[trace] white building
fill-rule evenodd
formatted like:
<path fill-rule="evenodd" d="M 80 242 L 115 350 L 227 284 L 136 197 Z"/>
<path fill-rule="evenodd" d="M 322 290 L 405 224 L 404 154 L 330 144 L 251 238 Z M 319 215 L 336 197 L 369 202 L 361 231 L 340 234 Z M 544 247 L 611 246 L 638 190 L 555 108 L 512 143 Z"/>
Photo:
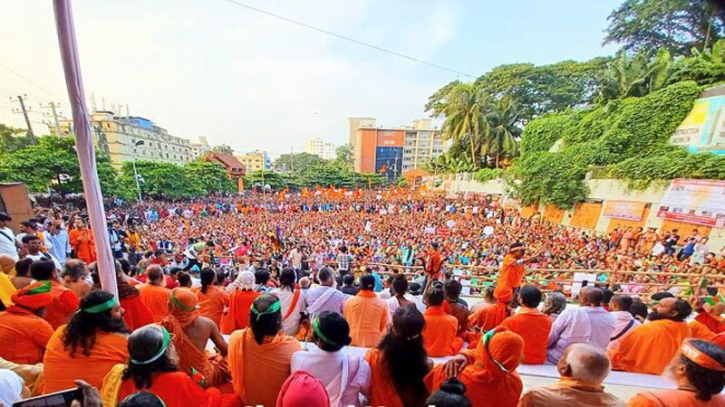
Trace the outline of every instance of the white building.
<path fill-rule="evenodd" d="M 326 160 L 331 160 L 336 158 L 336 147 L 334 144 L 325 142 L 319 138 L 313 137 L 308 137 L 305 142 L 305 150 L 307 153 L 316 155 Z"/>

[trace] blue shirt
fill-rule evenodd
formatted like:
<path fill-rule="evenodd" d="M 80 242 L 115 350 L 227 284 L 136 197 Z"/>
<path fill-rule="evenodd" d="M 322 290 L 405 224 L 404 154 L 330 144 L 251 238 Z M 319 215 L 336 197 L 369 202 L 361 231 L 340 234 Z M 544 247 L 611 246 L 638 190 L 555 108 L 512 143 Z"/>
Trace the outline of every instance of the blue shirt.
<path fill-rule="evenodd" d="M 50 231 L 43 232 L 46 242 L 50 243 L 53 246 L 47 250 L 54 257 L 63 265 L 66 263 L 67 258 L 67 254 L 71 251 L 69 243 L 69 237 L 67 231 L 61 230 L 56 234 L 54 235 L 50 233 Z"/>

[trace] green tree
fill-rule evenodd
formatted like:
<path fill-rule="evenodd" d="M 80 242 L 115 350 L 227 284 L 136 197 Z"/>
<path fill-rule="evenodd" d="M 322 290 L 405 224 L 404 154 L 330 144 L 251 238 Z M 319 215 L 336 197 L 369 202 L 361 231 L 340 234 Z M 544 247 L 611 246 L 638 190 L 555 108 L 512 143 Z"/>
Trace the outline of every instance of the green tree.
<path fill-rule="evenodd" d="M 245 174 L 244 180 L 245 188 L 252 188 L 257 186 L 262 187 L 269 184 L 272 189 L 277 190 L 288 187 L 289 185 L 287 178 L 282 174 L 270 171 L 263 170 L 259 170 Z"/>
<path fill-rule="evenodd" d="M 184 168 L 185 174 L 188 180 L 195 185 L 195 189 L 201 191 L 203 195 L 222 193 L 234 193 L 237 189 L 236 182 L 229 178 L 226 170 L 220 164 L 216 163 L 207 162 L 203 160 L 197 160 L 185 163 Z"/>
<path fill-rule="evenodd" d="M 353 171 L 354 164 L 353 163 L 353 148 L 351 144 L 346 144 L 336 148 L 336 157 L 333 161 L 333 165 L 337 166 L 339 168 L 344 171 Z"/>
<path fill-rule="evenodd" d="M 452 140 L 457 143 L 467 138 L 471 162 L 475 166 L 480 162 L 478 153 L 483 144 L 487 126 L 485 110 L 489 100 L 482 88 L 471 83 L 460 83 L 452 87 L 449 94 L 446 98 L 446 104 L 442 111 L 446 118 L 442 126 L 442 135 L 444 140 Z"/>
<path fill-rule="evenodd" d="M 233 155 L 234 153 L 233 149 L 229 146 L 225 144 L 221 144 L 213 147 L 211 151 L 221 154 L 229 155 Z"/>
<path fill-rule="evenodd" d="M 274 167 L 278 170 L 285 172 L 296 173 L 301 173 L 314 166 L 326 164 L 326 161 L 317 155 L 306 153 L 298 153 L 296 154 L 282 154 L 274 163 Z"/>
<path fill-rule="evenodd" d="M 10 153 L 26 147 L 33 144 L 31 139 L 24 135 L 24 130 L 13 128 L 0 123 L 0 153 Z"/>
<path fill-rule="evenodd" d="M 641 97 L 662 88 L 668 83 L 672 70 L 673 62 L 669 51 L 661 48 L 652 59 L 645 53 L 639 53 L 635 55 L 629 55 L 624 51 L 620 51 L 615 58 L 608 65 L 603 75 L 599 92 L 598 98 L 601 103 L 605 103 L 609 100 L 628 97 Z"/>
<path fill-rule="evenodd" d="M 675 55 L 688 55 L 692 48 L 704 48 L 707 41 L 711 44 L 723 35 L 723 22 L 716 17 L 713 6 L 710 1 L 702 0 L 626 0 L 608 16 L 609 25 L 607 29 L 604 44 L 615 43 L 621 44 L 625 51 L 642 52 L 652 55 L 658 50 L 663 48 L 668 50 Z"/>
<path fill-rule="evenodd" d="M 514 157 L 518 152 L 518 140 L 522 131 L 517 124 L 519 121 L 517 107 L 511 96 L 507 95 L 492 104 L 489 112 L 486 117 L 487 123 L 487 133 L 482 151 L 484 155 L 490 156 L 494 157 L 495 168 L 499 168 L 500 160 L 501 156 Z"/>

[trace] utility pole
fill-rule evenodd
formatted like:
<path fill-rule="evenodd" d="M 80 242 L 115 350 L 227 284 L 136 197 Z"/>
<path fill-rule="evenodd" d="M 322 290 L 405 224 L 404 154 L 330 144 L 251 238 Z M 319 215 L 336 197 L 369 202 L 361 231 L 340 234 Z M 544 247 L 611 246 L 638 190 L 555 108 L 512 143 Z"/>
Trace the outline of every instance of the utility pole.
<path fill-rule="evenodd" d="M 60 137 L 61 135 L 61 130 L 60 126 L 57 112 L 56 108 L 57 108 L 61 107 L 59 103 L 49 102 L 47 106 L 47 107 L 51 109 L 51 113 L 53 118 L 53 122 L 56 130 L 56 135 Z"/>
<path fill-rule="evenodd" d="M 21 109 L 22 110 L 14 112 L 18 113 L 22 112 L 28 129 L 28 135 L 32 143 L 36 144 L 37 141 L 34 134 L 28 114 L 28 110 L 26 109 L 25 102 L 22 96 L 18 94 L 17 99 L 20 105 Z"/>

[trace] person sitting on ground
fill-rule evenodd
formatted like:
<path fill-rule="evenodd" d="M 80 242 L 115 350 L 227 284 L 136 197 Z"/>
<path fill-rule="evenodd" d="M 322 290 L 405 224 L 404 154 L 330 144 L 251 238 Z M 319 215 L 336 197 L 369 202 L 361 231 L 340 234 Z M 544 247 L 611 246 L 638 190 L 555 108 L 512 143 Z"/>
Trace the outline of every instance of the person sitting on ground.
<path fill-rule="evenodd" d="M 128 352 L 130 356 L 127 367 L 117 366 L 105 379 L 102 392 L 105 406 L 110 405 L 109 401 L 120 402 L 119 406 L 128 404 L 133 400 L 140 401 L 137 394 L 142 391 L 154 394 L 163 401 L 163 406 L 168 407 L 200 406 L 211 407 L 217 407 L 222 405 L 222 396 L 219 390 L 215 388 L 203 388 L 185 373 L 179 370 L 177 362 L 177 356 L 171 335 L 165 328 L 157 325 L 149 325 L 135 331 L 128 340 Z M 140 404 L 134 404 L 146 406 L 154 404 Z"/>
<path fill-rule="evenodd" d="M 345 304 L 344 313 L 351 329 L 352 346 L 369 347 L 377 346 L 383 336 L 389 320 L 387 304 L 382 300 L 378 298 L 374 292 L 375 281 L 373 276 L 369 274 L 365 274 L 360 279 L 361 290 L 356 296 L 349 298 Z"/>
<path fill-rule="evenodd" d="M 255 299 L 262 295 L 259 291 L 254 291 L 255 277 L 251 271 L 242 271 L 236 281 L 239 287 L 231 293 L 229 306 L 227 314 L 223 318 L 221 329 L 223 334 L 227 335 L 237 330 L 247 328 L 249 323 L 251 306 Z"/>
<path fill-rule="evenodd" d="M 81 301 L 79 311 L 72 317 L 68 324 L 57 329 L 49 341 L 44 358 L 44 394 L 75 387 L 74 380 L 81 379 L 100 389 L 104 378 L 114 365 L 128 362 L 127 331 L 122 318 L 123 310 L 113 295 L 104 291 L 93 291 Z"/>
<path fill-rule="evenodd" d="M 332 404 L 330 398 L 322 382 L 312 374 L 303 370 L 299 370 L 291 374 L 283 384 L 276 403 L 276 407 L 325 407 L 336 406 Z"/>
<path fill-rule="evenodd" d="M 453 279 L 450 279 L 445 282 L 445 291 L 447 306 L 446 313 L 455 317 L 458 321 L 458 329 L 457 336 L 464 337 L 468 329 L 468 324 L 469 310 L 467 305 L 460 299 L 460 295 L 462 288 L 461 283 Z"/>
<path fill-rule="evenodd" d="M 364 405 L 360 403 L 360 395 L 367 397 L 369 390 L 371 378 L 370 368 L 364 358 L 340 351 L 350 343 L 349 326 L 347 322 L 340 314 L 329 311 L 324 311 L 311 320 L 312 342 L 315 346 L 310 346 L 308 351 L 299 351 L 294 354 L 291 361 L 291 372 L 302 370 L 308 372 L 320 380 L 325 387 L 330 398 L 330 406 L 337 407 L 346 407 L 351 406 L 360 407 Z"/>
<path fill-rule="evenodd" d="M 483 301 L 479 302 L 471 307 L 469 316 L 478 312 L 482 308 L 487 308 L 495 306 L 497 302 L 494 296 L 495 287 L 490 286 L 483 289 L 482 293 Z"/>
<path fill-rule="evenodd" d="M 632 304 L 632 298 L 624 294 L 617 294 L 610 299 L 609 306 L 609 310 L 614 319 L 615 327 L 611 337 L 608 349 L 615 349 L 626 335 L 632 332 L 633 329 L 640 325 L 640 321 L 636 320 L 630 311 Z"/>
<path fill-rule="evenodd" d="M 53 299 L 50 293 L 51 287 L 50 282 L 46 281 L 29 285 L 13 294 L 11 298 L 14 305 L 10 306 L 6 311 L 0 313 L 0 358 L 19 364 L 36 364 L 42 362 L 44 353 L 48 342 L 53 334 L 53 329 L 43 317 L 46 307 L 51 303 Z"/>
<path fill-rule="evenodd" d="M 31 396 L 30 390 L 25 385 L 23 379 L 18 375 L 12 371 L 7 369 L 0 369 L 0 405 L 5 406 L 12 406 L 16 405 L 15 403 L 19 402 Z"/>
<path fill-rule="evenodd" d="M 0 311 L 12 305 L 11 296 L 18 290 L 12 283 L 10 275 L 14 270 L 15 261 L 12 257 L 6 254 L 0 254 Z"/>
<path fill-rule="evenodd" d="M 504 282 L 495 288 L 494 293 L 497 303 L 492 307 L 486 307 L 480 309 L 469 317 L 469 327 L 474 329 L 468 333 L 466 338 L 469 343 L 469 348 L 474 348 L 477 346 L 482 334 L 497 327 L 507 318 L 513 314 L 513 311 L 508 304 L 513 300 L 513 291 L 508 283 Z"/>
<path fill-rule="evenodd" d="M 141 299 L 139 290 L 129 283 L 135 281 L 126 275 L 123 264 L 128 262 L 124 260 L 115 260 L 114 265 L 116 276 L 116 280 L 120 304 L 124 311 L 123 316 L 124 322 L 128 330 L 131 331 L 154 322 L 148 309 Z M 94 263 L 88 268 L 93 270 L 98 263 Z M 100 284 L 94 286 L 94 289 L 101 290 Z"/>
<path fill-rule="evenodd" d="M 432 282 L 425 296 L 426 310 L 424 314 L 425 326 L 423 333 L 425 348 L 429 356 L 434 357 L 443 357 L 457 354 L 461 349 L 463 345 L 463 339 L 457 335 L 458 331 L 458 320 L 453 316 L 446 313 L 443 309 L 442 305 L 445 299 L 444 284 L 437 280 Z"/>
<path fill-rule="evenodd" d="M 542 293 L 536 286 L 526 285 L 521 288 L 518 294 L 518 302 L 521 306 L 516 314 L 505 319 L 501 325 L 520 335 L 524 341 L 524 364 L 544 364 L 546 361 L 547 347 L 547 343 L 552 323 L 550 317 L 537 310 L 542 298 Z"/>
<path fill-rule="evenodd" d="M 366 354 L 366 358 L 371 370 L 371 383 L 369 405 L 393 407 L 422 406 L 429 395 L 423 380 L 432 367 L 432 362 L 428 359 L 424 346 L 422 334 L 425 324 L 424 316 L 411 304 L 397 309 L 393 317 L 392 327 L 376 347 L 369 350 Z"/>
<path fill-rule="evenodd" d="M 647 319 L 648 315 L 648 310 L 647 305 L 642 302 L 641 300 L 637 299 L 638 300 L 633 300 L 629 311 L 632 315 L 640 324 L 644 323 Z"/>
<path fill-rule="evenodd" d="M 427 406 L 444 407 L 472 407 L 472 404 L 465 394 L 466 392 L 466 387 L 462 382 L 455 378 L 450 378 L 442 383 L 439 389 L 428 398 L 425 403 Z"/>
<path fill-rule="evenodd" d="M 189 274 L 185 272 L 181 271 L 176 274 L 176 278 L 178 283 L 178 287 L 190 289 L 192 289 L 193 285 L 192 278 L 190 274 Z"/>
<path fill-rule="evenodd" d="M 169 303 L 171 290 L 165 287 L 164 273 L 161 267 L 157 265 L 151 265 L 146 269 L 147 281 L 145 284 L 138 286 L 141 300 L 148 309 L 150 313 L 151 317 L 154 322 L 159 322 L 169 314 Z"/>
<path fill-rule="evenodd" d="M 270 295 L 262 295 L 255 300 L 251 308 L 250 321 L 250 328 L 236 331 L 230 336 L 228 361 L 232 377 L 232 381 L 235 393 L 248 405 L 255 405 L 274 406 L 281 388 L 290 373 L 290 363 L 293 354 L 301 349 L 299 342 L 294 338 L 285 334 L 282 327 L 281 303 L 277 297 Z"/>
<path fill-rule="evenodd" d="M 484 407 L 494 405 L 498 407 L 516 407 L 523 388 L 522 381 L 516 371 L 522 360 L 524 343 L 522 337 L 505 327 L 499 326 L 485 334 L 476 348 L 463 351 L 444 364 L 439 365 L 430 372 L 425 379 L 426 387 L 432 392 L 440 388 L 442 382 L 449 377 L 458 377 L 465 385 L 468 390 L 467 397 L 474 407 Z"/>
<path fill-rule="evenodd" d="M 388 307 L 389 316 L 392 322 L 392 317 L 398 308 L 411 304 L 417 307 L 422 313 L 425 309 L 424 304 L 419 304 L 411 295 L 407 294 L 409 285 L 405 275 L 399 274 L 394 277 L 391 287 L 393 294 L 393 296 L 385 301 Z"/>
<path fill-rule="evenodd" d="M 558 317 L 566 308 L 567 300 L 563 293 L 557 292 L 549 292 L 546 296 L 542 309 L 542 313 L 547 314 L 553 323 Z"/>
<path fill-rule="evenodd" d="M 725 406 L 725 396 L 722 392 L 725 387 L 725 349 L 709 342 L 693 339 L 685 339 L 678 354 L 669 366 L 672 377 L 677 381 L 677 389 L 673 390 L 648 391 L 639 393 L 629 400 L 627 406 L 631 407 L 688 406 Z"/>
<path fill-rule="evenodd" d="M 65 264 L 63 271 L 61 274 L 64 286 L 73 291 L 79 299 L 82 298 L 91 291 L 92 287 L 86 280 L 89 273 L 88 269 L 84 263 L 77 259 L 69 259 Z"/>
<path fill-rule="evenodd" d="M 685 320 L 691 313 L 692 308 L 688 302 L 678 298 L 664 298 L 656 304 L 648 317 L 649 322 L 643 324 L 633 329 L 631 333 L 624 337 L 619 344 L 618 348 L 608 352 L 614 370 L 621 370 L 629 372 L 653 374 L 657 375 L 662 374 L 665 368 L 676 354 L 684 339 L 690 336 L 691 332 Z"/>
<path fill-rule="evenodd" d="M 561 313 L 552 326 L 548 341 L 547 363 L 556 364 L 566 348 L 574 343 L 589 343 L 606 351 L 615 326 L 613 316 L 601 307 L 603 296 L 601 289 L 586 286 L 581 288 L 579 295 L 579 308 L 568 308 Z"/>
<path fill-rule="evenodd" d="M 74 292 L 60 284 L 58 280 L 57 271 L 53 262 L 49 261 L 34 261 L 30 267 L 30 272 L 33 279 L 39 282 L 48 281 L 51 285 L 51 294 L 54 300 L 47 306 L 45 318 L 54 330 L 67 322 L 77 310 L 79 305 L 79 299 Z"/>
<path fill-rule="evenodd" d="M 306 293 L 306 300 L 307 304 L 306 308 L 310 318 L 312 320 L 319 314 L 326 311 L 335 312 L 339 314 L 343 314 L 344 306 L 347 296 L 335 288 L 334 270 L 330 267 L 324 267 L 319 271 L 317 276 L 320 282 L 320 286 L 312 288 Z"/>
<path fill-rule="evenodd" d="M 280 277 L 280 287 L 272 290 L 271 294 L 280 298 L 282 315 L 282 326 L 285 333 L 292 336 L 297 335 L 300 329 L 300 324 L 303 312 L 305 312 L 305 301 L 304 294 L 301 289 L 295 287 L 296 274 L 294 269 L 287 267 L 282 270 Z"/>
<path fill-rule="evenodd" d="M 534 388 L 527 391 L 521 398 L 517 407 L 577 407 L 581 406 L 596 407 L 624 407 L 625 403 L 609 393 L 605 392 L 602 384 L 610 372 L 611 364 L 605 353 L 597 347 L 587 344 L 577 343 L 568 347 L 564 352 L 557 365 L 558 371 L 561 377 L 558 383 L 548 386 Z"/>
<path fill-rule="evenodd" d="M 171 310 L 170 315 L 161 320 L 160 324 L 166 328 L 173 336 L 174 345 L 179 357 L 178 364 L 179 369 L 193 377 L 196 371 L 204 377 L 204 387 L 213 387 L 229 381 L 230 376 L 226 363 L 223 359 L 227 354 L 227 345 L 214 322 L 210 319 L 199 315 L 197 308 L 197 295 L 185 288 L 175 288 L 171 293 L 169 306 Z M 205 351 L 207 343 L 211 340 L 219 353 L 211 357 Z"/>
<path fill-rule="evenodd" d="M 191 291 L 197 295 L 199 303 L 199 314 L 210 319 L 220 328 L 223 315 L 225 309 L 229 307 L 230 301 L 230 295 L 223 288 L 216 285 L 217 273 L 212 269 L 207 267 L 202 269 L 201 274 L 201 287 L 192 288 Z M 189 276 L 189 284 L 191 280 Z"/>
<path fill-rule="evenodd" d="M 342 285 L 340 289 L 343 293 L 352 296 L 356 295 L 360 289 L 354 285 L 355 277 L 351 274 L 347 274 L 342 277 Z"/>

